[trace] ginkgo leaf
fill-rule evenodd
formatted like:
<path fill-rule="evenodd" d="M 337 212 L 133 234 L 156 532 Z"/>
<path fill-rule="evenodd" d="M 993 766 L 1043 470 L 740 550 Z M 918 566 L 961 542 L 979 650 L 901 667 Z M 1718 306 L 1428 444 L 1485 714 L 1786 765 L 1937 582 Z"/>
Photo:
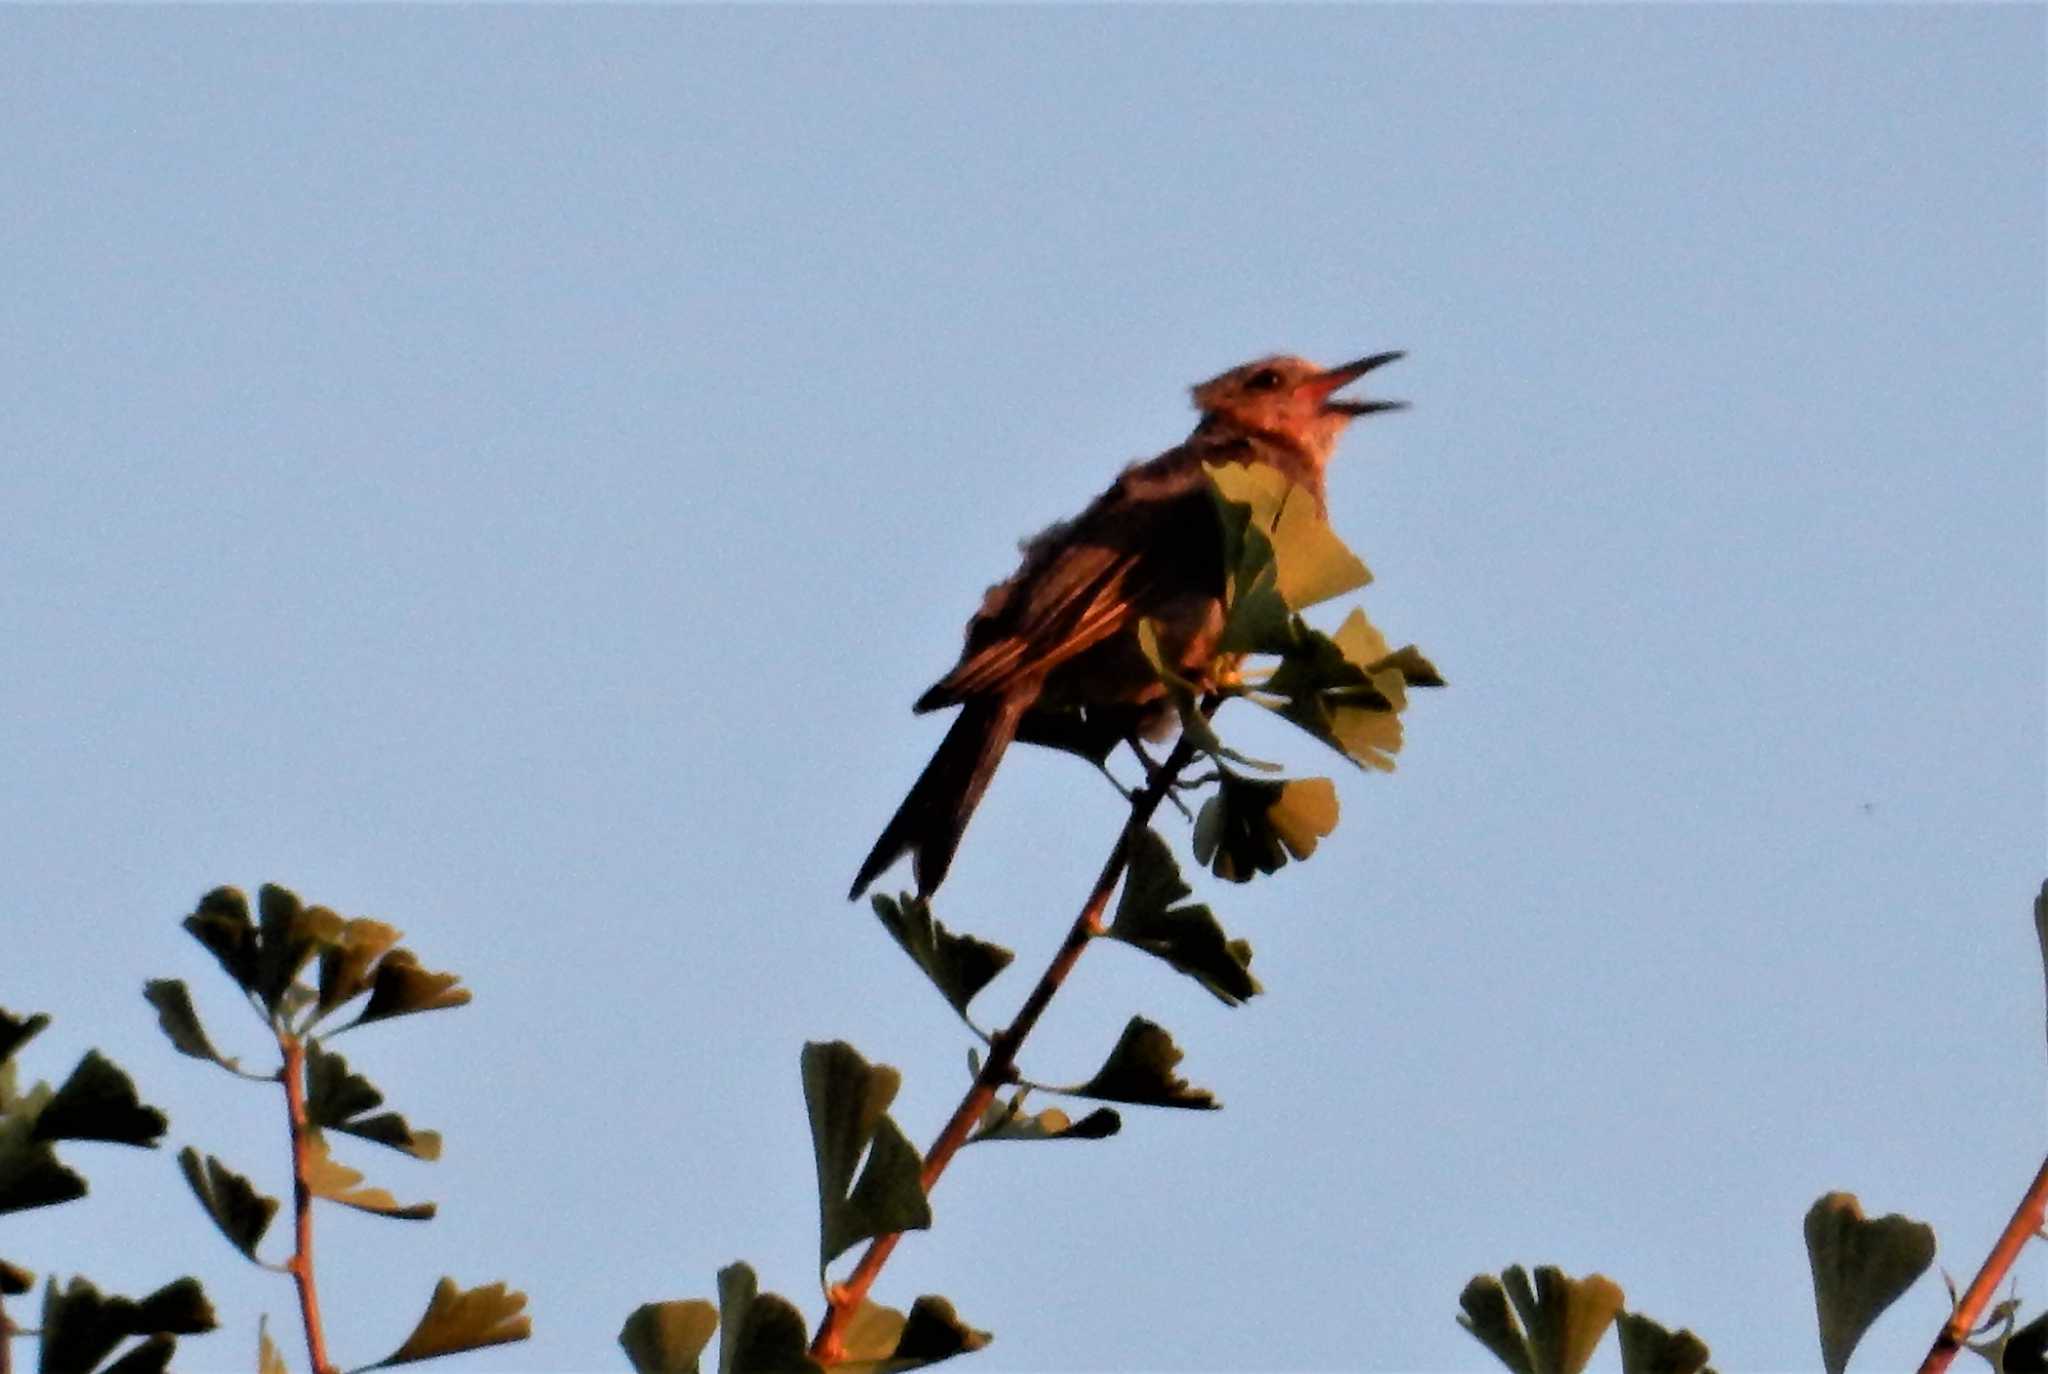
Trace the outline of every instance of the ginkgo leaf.
<path fill-rule="evenodd" d="M 1994 1343 L 1999 1362 L 1993 1367 L 2007 1374 L 2044 1374 L 2048 1369 L 2048 1312 L 2044 1312 L 2025 1325 L 2011 1331 Z"/>
<path fill-rule="evenodd" d="M 140 1102 L 130 1076 L 93 1049 L 84 1056 L 39 1115 L 34 1126 L 36 1137 L 45 1140 L 88 1140 L 153 1147 L 168 1126 L 163 1112 Z"/>
<path fill-rule="evenodd" d="M 23 1114 L 0 1118 L 0 1214 L 65 1203 L 87 1195 L 86 1180 L 59 1161 L 50 1143 L 32 1139 L 33 1116 Z"/>
<path fill-rule="evenodd" d="M 43 1013 L 17 1016 L 0 1007 L 0 1065 L 4 1065 L 15 1056 L 18 1050 L 50 1023 L 50 1017 Z"/>
<path fill-rule="evenodd" d="M 459 975 L 425 970 L 410 950 L 393 949 L 380 960 L 373 975 L 369 1000 L 354 1024 L 363 1024 L 404 1015 L 465 1005 L 472 999 L 469 990 L 458 987 Z"/>
<path fill-rule="evenodd" d="M 144 996 L 158 1012 L 158 1025 L 177 1051 L 191 1057 L 210 1061 L 231 1072 L 241 1072 L 239 1061 L 224 1055 L 214 1047 L 200 1020 L 188 989 L 181 979 L 158 979 L 145 983 Z"/>
<path fill-rule="evenodd" d="M 842 1326 L 840 1336 L 841 1358 L 833 1363 L 834 1374 L 860 1374 L 881 1369 L 893 1357 L 905 1325 L 905 1317 L 902 1312 L 870 1300 L 864 1300 Z"/>
<path fill-rule="evenodd" d="M 1618 1286 L 1599 1273 L 1574 1280 L 1552 1265 L 1538 1268 L 1534 1288 L 1521 1266 L 1510 1266 L 1499 1278 L 1483 1274 L 1470 1281 L 1461 1295 L 1459 1323 L 1516 1374 L 1579 1374 L 1621 1309 L 1624 1297 Z"/>
<path fill-rule="evenodd" d="M 1934 1260 L 1935 1236 L 1931 1227 L 1897 1214 L 1867 1220 L 1856 1196 L 1837 1191 L 1820 1197 L 1807 1212 L 1804 1228 L 1814 1286 L 1824 1368 L 1831 1374 L 1842 1374 L 1855 1347 L 1872 1322 L 1924 1273 Z"/>
<path fill-rule="evenodd" d="M 1227 1005 L 1237 1005 L 1262 990 L 1249 970 L 1252 953 L 1248 942 L 1229 939 L 1207 905 L 1180 903 L 1191 892 L 1181 877 L 1168 844 L 1149 827 L 1133 837 L 1129 863 L 1116 914 L 1104 934 L 1153 955 L 1196 980 Z"/>
<path fill-rule="evenodd" d="M 1009 1099 L 992 1101 L 984 1112 L 968 1143 L 990 1140 L 1102 1139 L 1118 1133 L 1121 1123 L 1119 1115 L 1111 1108 L 1103 1107 L 1089 1113 L 1077 1122 L 1059 1108 L 1047 1108 L 1034 1114 L 1026 1112 L 1023 1106 L 1026 1090 L 1020 1090 Z"/>
<path fill-rule="evenodd" d="M 381 1106 L 383 1095 L 366 1079 L 350 1071 L 344 1057 L 327 1049 L 316 1040 L 306 1041 L 306 1109 L 309 1123 L 322 1127 L 336 1126 L 352 1117 Z"/>
<path fill-rule="evenodd" d="M 916 1299 L 907 1317 L 895 1353 L 896 1360 L 915 1362 L 901 1367 L 911 1368 L 981 1349 L 992 1340 L 990 1333 L 969 1327 L 959 1319 L 951 1303 L 942 1297 L 924 1295 Z"/>
<path fill-rule="evenodd" d="M 333 1158 L 319 1132 L 314 1131 L 307 1142 L 305 1174 L 308 1186 L 313 1195 L 360 1210 L 403 1220 L 428 1220 L 436 1214 L 436 1204 L 429 1202 L 402 1204 L 383 1188 L 362 1186 L 363 1174 Z"/>
<path fill-rule="evenodd" d="M 385 1367 L 529 1339 L 532 1320 L 525 1313 L 526 1295 L 499 1282 L 464 1291 L 448 1276 L 438 1280 L 425 1313 L 399 1348 L 372 1367 Z"/>
<path fill-rule="evenodd" d="M 1255 874 L 1275 872 L 1291 859 L 1300 860 L 1313 853 L 1320 839 L 1336 827 L 1339 809 L 1334 784 L 1324 777 L 1273 782 L 1224 773 L 1216 794 L 1205 801 L 1197 817 L 1193 838 L 1194 854 L 1217 876 L 1233 882 L 1248 882 Z"/>
<path fill-rule="evenodd" d="M 1264 533 L 1271 545 L 1277 576 L 1277 589 L 1291 610 L 1299 611 L 1367 585 L 1372 580 L 1369 571 L 1334 532 L 1313 493 L 1295 483 L 1281 470 L 1269 464 L 1227 464 L 1208 468 L 1210 480 L 1221 500 L 1248 507 L 1250 523 Z"/>
<path fill-rule="evenodd" d="M 255 1250 L 281 1203 L 257 1191 L 250 1181 L 210 1155 L 203 1158 L 192 1147 L 184 1147 L 178 1154 L 179 1168 L 196 1197 L 230 1244 L 254 1262 L 257 1258 Z"/>
<path fill-rule="evenodd" d="M 414 1131 L 401 1115 L 391 1112 L 363 1115 L 383 1103 L 382 1094 L 366 1079 L 350 1071 L 344 1058 L 326 1049 L 317 1040 L 307 1040 L 307 1113 L 311 1124 L 353 1135 L 430 1161 L 439 1158 L 442 1140 L 436 1131 Z"/>
<path fill-rule="evenodd" d="M 289 1374 L 289 1368 L 279 1348 L 269 1334 L 267 1328 L 267 1314 L 261 1314 L 259 1318 L 258 1374 Z"/>
<path fill-rule="evenodd" d="M 628 1316 L 619 1334 L 619 1342 L 637 1374 L 698 1374 L 699 1358 L 719 1326 L 719 1311 L 712 1303 L 698 1299 L 645 1303 Z"/>
<path fill-rule="evenodd" d="M 232 980 L 246 992 L 256 993 L 259 979 L 257 930 L 251 920 L 247 901 L 241 890 L 223 885 L 202 896 L 194 911 L 182 921 L 184 929 L 213 955 Z"/>
<path fill-rule="evenodd" d="M 1280 592 L 1272 542 L 1265 528 L 1256 520 L 1250 499 L 1234 499 L 1223 490 L 1239 469 L 1235 465 L 1208 469 L 1219 521 L 1223 552 L 1226 620 L 1218 639 L 1218 652 L 1228 654 L 1277 652 L 1287 639 L 1293 612 Z"/>
<path fill-rule="evenodd" d="M 932 1214 L 921 1183 L 921 1160 L 915 1148 L 885 1112 L 900 1086 L 900 1075 L 889 1065 L 871 1065 L 846 1042 L 806 1044 L 800 1061 L 816 1161 L 821 1213 L 820 1265 L 827 1265 L 850 1246 L 879 1235 L 928 1228 Z"/>
<path fill-rule="evenodd" d="M 857 1345 L 850 1328 L 845 1346 L 846 1359 L 831 1366 L 832 1374 L 900 1374 L 983 1348 L 991 1339 L 989 1333 L 971 1328 L 959 1319 L 950 1301 L 935 1295 L 920 1295 L 907 1315 L 866 1303 L 853 1324 L 867 1323 Z"/>
<path fill-rule="evenodd" d="M 982 988 L 1013 961 L 1014 955 L 1009 950 L 968 935 L 955 934 L 934 918 L 926 900 L 907 894 L 901 901 L 877 894 L 871 900 L 873 910 L 897 943 L 906 951 L 959 1015 L 965 1018 L 967 1006 Z"/>
<path fill-rule="evenodd" d="M 1641 1314 L 1622 1312 L 1616 1320 L 1623 1374 L 1712 1374 L 1706 1367 L 1711 1354 L 1706 1344 L 1690 1331 L 1682 1329 L 1674 1333 Z"/>
<path fill-rule="evenodd" d="M 41 1317 L 42 1345 L 37 1368 L 45 1374 L 83 1374 L 96 1368 L 121 1341 L 134 1337 L 145 1337 L 145 1345 L 109 1367 L 132 1371 L 164 1369 L 175 1335 L 196 1334 L 214 1329 L 217 1320 L 196 1279 L 180 1278 L 140 1300 L 102 1294 L 89 1281 L 77 1276 L 60 1289 L 53 1279 L 46 1287 Z"/>
<path fill-rule="evenodd" d="M 284 1009 L 285 998 L 303 968 L 327 945 L 340 937 L 342 919 L 324 907 L 306 907 L 294 892 L 275 884 L 265 884 L 258 892 L 258 935 L 256 995 L 273 1014 Z"/>
<path fill-rule="evenodd" d="M 403 934 L 390 925 L 364 917 L 345 921 L 337 938 L 320 950 L 318 985 L 318 1006 L 323 1015 L 372 987 L 374 967 L 396 944 Z"/>
<path fill-rule="evenodd" d="M 217 1324 L 215 1313 L 198 1279 L 187 1276 L 168 1283 L 136 1302 L 135 1322 L 137 1333 L 200 1334 L 215 1329 Z"/>
<path fill-rule="evenodd" d="M 819 1366 L 808 1358 L 804 1319 L 795 1307 L 779 1295 L 760 1293 L 757 1279 L 749 1266 L 739 1262 L 718 1272 L 720 1322 L 719 1374 L 819 1374 Z"/>
<path fill-rule="evenodd" d="M 1142 1017 L 1133 1017 L 1102 1067 L 1087 1082 L 1076 1087 L 1059 1089 L 1062 1094 L 1145 1105 L 1208 1110 L 1221 1106 L 1207 1090 L 1194 1088 L 1173 1072 L 1183 1055 L 1164 1028 Z"/>

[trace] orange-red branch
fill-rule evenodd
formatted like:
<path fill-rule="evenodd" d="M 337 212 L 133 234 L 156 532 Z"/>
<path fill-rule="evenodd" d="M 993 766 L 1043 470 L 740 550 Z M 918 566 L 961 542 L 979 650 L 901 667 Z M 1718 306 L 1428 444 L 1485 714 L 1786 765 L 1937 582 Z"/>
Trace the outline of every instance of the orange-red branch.
<path fill-rule="evenodd" d="M 1919 1374 L 1943 1374 L 1975 1329 L 1994 1292 L 2002 1282 L 2028 1240 L 2041 1231 L 2048 1208 L 2048 1160 L 2044 1162 L 1974 1281 L 1959 1301 L 1951 1318 L 1937 1337 L 1919 1368 Z"/>
<path fill-rule="evenodd" d="M 1090 941 L 1103 929 L 1103 915 L 1127 865 L 1134 835 L 1142 831 L 1196 751 L 1185 736 L 1133 800 L 1130 815 L 1089 896 L 1056 953 L 1009 1026 L 991 1037 L 989 1058 L 925 1156 L 920 1182 L 928 1195 L 956 1153 L 968 1139 L 1001 1088 L 1014 1079 L 1017 1053 Z M 892 1233 L 874 1238 L 844 1282 L 831 1286 L 828 1308 L 811 1345 L 812 1357 L 827 1366 L 843 1358 L 844 1327 L 859 1309 L 902 1234 Z"/>
<path fill-rule="evenodd" d="M 291 1032 L 281 1030 L 277 1038 L 284 1060 L 281 1075 L 287 1101 L 292 1161 L 295 1250 L 285 1266 L 296 1287 L 305 1332 L 309 1362 L 314 1374 L 336 1374 L 326 1354 L 314 1272 L 312 1209 L 313 1198 L 309 1175 L 312 1144 L 305 1097 L 305 1050 L 303 1041 Z"/>

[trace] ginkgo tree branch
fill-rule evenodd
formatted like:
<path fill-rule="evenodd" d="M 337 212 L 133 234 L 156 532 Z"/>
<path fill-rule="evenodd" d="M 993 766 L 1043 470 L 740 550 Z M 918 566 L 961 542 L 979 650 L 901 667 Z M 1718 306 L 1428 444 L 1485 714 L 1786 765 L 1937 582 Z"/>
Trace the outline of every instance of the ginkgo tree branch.
<path fill-rule="evenodd" d="M 990 1053 L 962 1100 L 924 1157 L 920 1184 L 928 1195 L 960 1147 L 966 1143 L 1001 1089 L 1015 1080 L 1018 1051 L 1090 942 L 1104 930 L 1104 913 L 1129 863 L 1134 838 L 1143 832 L 1160 803 L 1171 794 L 1179 775 L 1198 754 L 1197 743 L 1185 733 L 1163 763 L 1148 769 L 1149 781 L 1132 795 L 1129 814 L 1094 886 L 1060 946 L 1010 1024 L 989 1038 Z M 828 1366 L 842 1358 L 845 1328 L 859 1309 L 902 1235 L 898 1232 L 876 1236 L 843 1282 L 830 1286 L 828 1307 L 811 1346 L 811 1357 Z M 1214 714 L 1217 698 L 1203 702 L 1203 715 Z"/>
<path fill-rule="evenodd" d="M 2048 1215 L 2048 1161 L 2044 1161 L 1984 1264 L 1930 1348 L 1919 1369 L 1919 1374 L 1943 1374 L 1971 1335 L 1994 1292 L 2003 1281 L 2024 1245 L 2043 1230 L 2044 1215 Z"/>
<path fill-rule="evenodd" d="M 304 1041 L 291 1031 L 280 1028 L 277 1038 L 284 1062 L 280 1071 L 287 1103 L 291 1148 L 295 1248 L 284 1267 L 295 1283 L 305 1332 L 309 1362 L 314 1374 L 335 1374 L 326 1351 L 315 1278 L 310 1167 L 312 1140 L 306 1101 L 306 1055 Z"/>

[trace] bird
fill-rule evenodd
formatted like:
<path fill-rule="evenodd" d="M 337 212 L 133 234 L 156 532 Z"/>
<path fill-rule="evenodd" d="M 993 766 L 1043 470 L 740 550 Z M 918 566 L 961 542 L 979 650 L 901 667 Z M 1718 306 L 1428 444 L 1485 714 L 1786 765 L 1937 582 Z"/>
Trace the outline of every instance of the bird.
<path fill-rule="evenodd" d="M 855 900 L 906 851 L 911 855 L 918 898 L 927 900 L 943 882 L 969 820 L 1010 743 L 1019 738 L 1058 733 L 1047 721 L 1076 709 L 1111 723 L 1109 748 L 1170 718 L 1162 682 L 1139 644 L 1139 622 L 1152 621 L 1159 652 L 1200 684 L 1224 625 L 1223 533 L 1204 468 L 1227 464 L 1275 467 L 1324 508 L 1324 471 L 1346 426 L 1363 415 L 1404 408 L 1403 401 L 1339 399 L 1334 393 L 1404 353 L 1380 352 L 1329 369 L 1292 355 L 1272 355 L 1242 364 L 1190 388 L 1199 419 L 1186 440 L 1151 459 L 1130 464 L 1084 511 L 1023 541 L 1018 570 L 990 588 L 967 625 L 958 663 L 914 702 L 917 714 L 958 706 L 959 714 L 863 862 L 848 894 Z"/>

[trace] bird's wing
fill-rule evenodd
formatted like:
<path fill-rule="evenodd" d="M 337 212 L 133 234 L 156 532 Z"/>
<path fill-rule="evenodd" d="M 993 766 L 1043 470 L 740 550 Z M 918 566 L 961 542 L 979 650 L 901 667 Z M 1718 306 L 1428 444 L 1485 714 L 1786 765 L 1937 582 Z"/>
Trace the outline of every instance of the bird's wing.
<path fill-rule="evenodd" d="M 1202 567 L 1204 549 L 1187 547 L 1214 538 L 1214 513 L 1202 484 L 1201 459 L 1210 456 L 1185 446 L 1130 469 L 1077 520 L 1051 528 L 1028 545 L 1024 564 L 1008 582 L 995 588 L 968 629 L 966 650 L 957 666 L 919 700 L 918 709 L 931 709 L 974 696 L 1002 692 L 1022 681 L 1035 679 L 1133 624 L 1152 609 L 1188 592 L 1191 566 Z"/>

